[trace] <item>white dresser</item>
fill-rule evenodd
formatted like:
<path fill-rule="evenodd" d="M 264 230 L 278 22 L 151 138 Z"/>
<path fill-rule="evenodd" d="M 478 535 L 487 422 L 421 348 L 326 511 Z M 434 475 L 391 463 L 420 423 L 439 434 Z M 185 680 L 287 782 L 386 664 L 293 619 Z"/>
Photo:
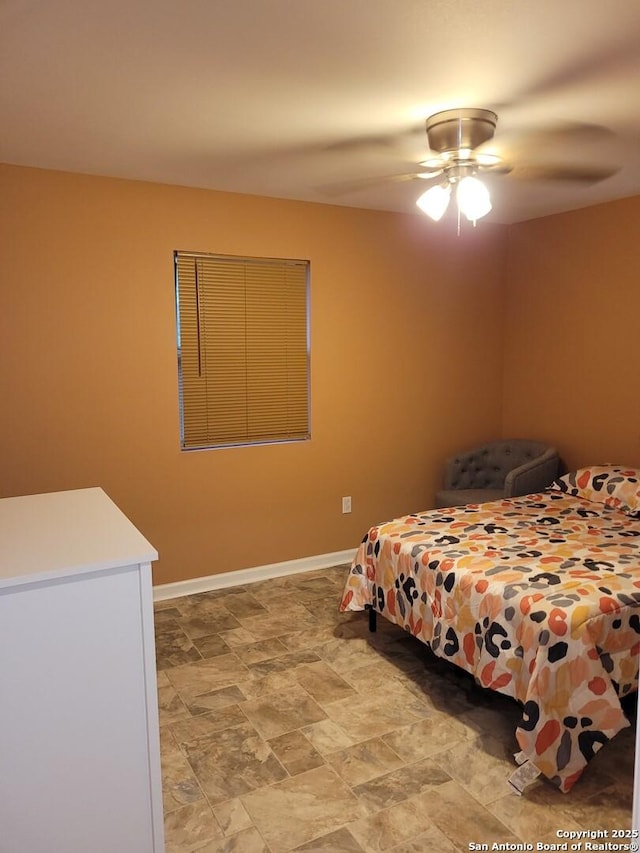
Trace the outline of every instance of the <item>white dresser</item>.
<path fill-rule="evenodd" d="M 0 853 L 161 853 L 164 849 L 151 576 L 151 561 L 158 558 L 155 550 L 100 488 L 0 499 Z"/>

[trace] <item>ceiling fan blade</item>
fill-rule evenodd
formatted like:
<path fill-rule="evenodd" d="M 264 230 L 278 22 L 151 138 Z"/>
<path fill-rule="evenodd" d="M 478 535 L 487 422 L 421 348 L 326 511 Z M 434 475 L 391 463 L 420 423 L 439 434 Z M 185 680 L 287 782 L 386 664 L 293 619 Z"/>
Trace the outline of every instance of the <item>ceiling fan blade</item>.
<path fill-rule="evenodd" d="M 556 67 L 550 66 L 547 70 L 541 67 L 539 76 L 528 84 L 513 92 L 509 100 L 493 104 L 492 108 L 500 114 L 506 113 L 513 108 L 518 108 L 524 104 L 532 106 L 549 104 L 559 97 L 566 99 L 579 97 L 589 93 L 593 86 L 605 80 L 612 81 L 637 78 L 640 71 L 640 59 L 637 30 L 632 27 L 621 33 L 617 39 L 602 43 L 598 49 L 585 51 L 571 58 L 571 52 L 567 51 L 567 59 L 564 66 Z"/>
<path fill-rule="evenodd" d="M 364 135 L 345 139 L 341 139 L 325 144 L 322 149 L 325 152 L 346 153 L 370 150 L 370 151 L 401 150 L 409 144 L 418 140 L 422 147 L 426 148 L 425 124 L 420 124 L 397 131 Z"/>
<path fill-rule="evenodd" d="M 426 173 L 413 171 L 414 172 L 397 173 L 334 183 L 322 186 L 320 189 L 322 193 L 328 196 L 338 196 L 345 195 L 390 183 L 394 183 L 412 181 L 425 176 Z M 427 180 L 438 175 L 441 172 L 428 173 Z"/>
<path fill-rule="evenodd" d="M 609 129 L 600 125 L 576 122 L 560 122 L 541 126 L 526 128 L 513 128 L 502 131 L 498 130 L 495 137 L 475 149 L 476 153 L 492 153 L 497 154 L 506 161 L 514 163 L 523 158 L 539 158 L 542 151 L 552 155 L 556 153 L 581 155 L 587 148 L 591 154 L 604 155 L 603 148 L 612 144 L 617 136 Z"/>
<path fill-rule="evenodd" d="M 562 164 L 537 163 L 515 164 L 510 176 L 523 181 L 569 181 L 587 185 L 597 183 L 610 177 L 619 171 L 618 167 L 600 165 Z"/>
<path fill-rule="evenodd" d="M 364 149 L 392 149 L 396 147 L 397 141 L 395 135 L 368 135 L 335 141 L 327 144 L 323 147 L 323 151 L 340 153 L 345 152 L 360 151 Z"/>
<path fill-rule="evenodd" d="M 616 134 L 604 126 L 579 122 L 559 122 L 527 129 L 517 128 L 509 129 L 478 148 L 476 154 L 498 154 L 512 169 L 511 173 L 514 178 L 527 181 L 569 181 L 587 185 L 603 181 L 617 172 L 619 168 L 610 162 L 616 158 Z"/>

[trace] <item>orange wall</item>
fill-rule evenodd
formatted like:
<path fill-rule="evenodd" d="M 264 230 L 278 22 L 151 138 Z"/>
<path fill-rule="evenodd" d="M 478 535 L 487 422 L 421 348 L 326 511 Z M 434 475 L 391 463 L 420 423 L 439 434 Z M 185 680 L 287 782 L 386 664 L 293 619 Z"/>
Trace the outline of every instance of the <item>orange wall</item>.
<path fill-rule="evenodd" d="M 640 196 L 511 226 L 509 230 L 505 286 L 506 299 L 505 360 L 503 435 L 530 435 L 556 444 L 569 470 L 582 465 L 611 462 L 640 466 L 640 395 L 638 391 L 639 366 L 636 351 L 640 313 L 640 242 L 635 231 L 640 221 Z"/>
<path fill-rule="evenodd" d="M 431 506 L 446 453 L 498 435 L 500 429 L 505 228 L 487 225 L 465 231 L 463 239 L 424 218 L 6 166 L 0 168 L 0 241 L 2 252 L 0 386 L 4 392 L 0 422 L 1 496 L 101 485 L 160 551 L 153 582 L 163 583 L 352 548 L 375 521 Z M 311 261 L 312 440 L 304 443 L 180 453 L 172 253 L 176 249 L 244 255 L 307 258 Z M 353 513 L 341 515 L 342 495 L 352 495 Z"/>

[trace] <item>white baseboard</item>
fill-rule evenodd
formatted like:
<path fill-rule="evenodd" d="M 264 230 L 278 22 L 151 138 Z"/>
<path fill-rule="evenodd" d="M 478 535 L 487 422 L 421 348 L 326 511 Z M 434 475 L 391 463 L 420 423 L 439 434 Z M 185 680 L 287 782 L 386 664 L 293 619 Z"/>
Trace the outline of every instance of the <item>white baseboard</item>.
<path fill-rule="evenodd" d="M 314 556 L 219 574 L 155 586 L 153 592 L 153 601 L 158 601 L 240 585 L 248 584 L 263 580 L 325 568 L 351 562 L 355 554 L 355 549 Z"/>

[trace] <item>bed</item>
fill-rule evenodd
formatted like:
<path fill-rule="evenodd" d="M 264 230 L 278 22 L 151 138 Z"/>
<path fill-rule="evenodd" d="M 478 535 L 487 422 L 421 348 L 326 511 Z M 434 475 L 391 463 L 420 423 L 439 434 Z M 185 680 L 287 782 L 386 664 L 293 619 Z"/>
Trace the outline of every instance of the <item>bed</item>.
<path fill-rule="evenodd" d="M 544 493 L 405 516 L 370 528 L 359 547 L 349 572 L 340 606 L 341 611 L 368 609 L 389 619 L 428 645 L 433 653 L 471 673 L 481 686 L 509 695 L 522 705 L 522 716 L 515 733 L 521 751 L 517 759 L 533 778 L 539 771 L 565 793 L 571 789 L 596 751 L 629 723 L 619 699 L 638 690 L 640 623 L 640 493 L 637 470 L 615 466 L 593 466 L 562 476 Z"/>

